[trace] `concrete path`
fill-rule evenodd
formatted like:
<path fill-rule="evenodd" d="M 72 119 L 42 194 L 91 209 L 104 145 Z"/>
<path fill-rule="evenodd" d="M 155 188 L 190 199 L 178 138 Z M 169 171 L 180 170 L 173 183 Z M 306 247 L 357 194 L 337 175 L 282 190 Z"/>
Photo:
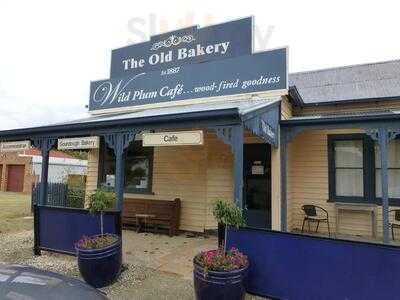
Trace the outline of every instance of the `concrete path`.
<path fill-rule="evenodd" d="M 136 264 L 139 262 L 148 267 L 153 268 L 161 272 L 179 275 L 184 279 L 192 279 L 192 269 L 193 271 L 192 261 L 194 256 L 201 251 L 215 249 L 217 248 L 217 241 L 216 237 L 204 237 L 200 236 L 194 237 L 189 237 L 185 234 L 173 237 L 162 234 L 144 233 L 139 233 L 129 230 L 123 230 L 123 241 L 124 259 L 126 263 Z"/>

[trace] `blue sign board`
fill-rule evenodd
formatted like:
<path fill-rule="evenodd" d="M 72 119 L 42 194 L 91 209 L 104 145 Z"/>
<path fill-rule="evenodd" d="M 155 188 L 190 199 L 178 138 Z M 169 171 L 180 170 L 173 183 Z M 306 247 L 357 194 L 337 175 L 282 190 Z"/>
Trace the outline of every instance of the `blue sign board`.
<path fill-rule="evenodd" d="M 269 51 L 227 59 L 198 64 L 189 64 L 156 71 L 144 72 L 106 80 L 91 82 L 89 109 L 90 111 L 141 105 L 162 102 L 174 101 L 198 98 L 222 96 L 283 89 L 287 89 L 287 48 L 282 48 Z"/>
<path fill-rule="evenodd" d="M 193 63 L 197 63 L 252 54 L 252 45 L 253 19 L 250 17 L 230 22 L 206 27 L 200 29 L 196 26 L 162 34 L 151 37 L 150 41 L 112 50 L 111 73 L 110 78 L 132 75 L 162 69 L 166 69 Z"/>

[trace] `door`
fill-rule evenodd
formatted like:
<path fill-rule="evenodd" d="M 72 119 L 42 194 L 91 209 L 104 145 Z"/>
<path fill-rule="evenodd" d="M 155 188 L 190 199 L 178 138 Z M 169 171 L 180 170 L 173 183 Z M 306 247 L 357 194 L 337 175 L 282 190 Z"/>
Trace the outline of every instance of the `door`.
<path fill-rule="evenodd" d="M 271 229 L 271 148 L 269 144 L 244 144 L 244 158 L 243 162 L 244 180 L 243 179 L 244 186 L 243 197 L 245 205 L 244 215 L 248 226 L 251 227 Z"/>
<path fill-rule="evenodd" d="M 24 165 L 8 165 L 7 187 L 7 191 L 14 192 L 23 192 L 24 180 Z"/>

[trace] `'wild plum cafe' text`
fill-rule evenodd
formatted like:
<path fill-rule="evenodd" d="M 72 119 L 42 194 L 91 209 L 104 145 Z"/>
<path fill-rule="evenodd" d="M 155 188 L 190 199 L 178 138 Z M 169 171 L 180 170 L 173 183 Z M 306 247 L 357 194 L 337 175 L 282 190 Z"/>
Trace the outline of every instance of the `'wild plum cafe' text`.
<path fill-rule="evenodd" d="M 89 107 L 91 111 L 161 102 L 231 95 L 255 92 L 287 89 L 286 58 L 288 49 L 282 48 L 255 54 L 199 64 L 190 64 L 163 70 L 145 72 L 125 77 L 92 82 Z"/>

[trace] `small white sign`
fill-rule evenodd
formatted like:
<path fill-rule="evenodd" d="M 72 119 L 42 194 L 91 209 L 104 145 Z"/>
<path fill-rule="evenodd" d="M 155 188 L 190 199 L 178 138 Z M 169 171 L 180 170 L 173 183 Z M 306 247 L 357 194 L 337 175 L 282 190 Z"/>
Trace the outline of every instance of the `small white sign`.
<path fill-rule="evenodd" d="M 253 165 L 252 168 L 252 175 L 264 175 L 264 166 L 262 165 Z"/>
<path fill-rule="evenodd" d="M 58 150 L 66 150 L 85 149 L 89 149 L 98 148 L 99 146 L 99 137 L 97 136 L 92 136 L 88 137 L 70 138 L 61 139 L 58 139 Z"/>
<path fill-rule="evenodd" d="M 199 130 L 200 131 L 189 131 L 171 132 L 149 133 L 143 133 L 143 146 L 167 146 L 190 145 L 204 145 L 203 131 Z"/>
<path fill-rule="evenodd" d="M 29 141 L 14 141 L 12 142 L 6 142 L 0 143 L 0 151 L 3 152 L 10 152 L 21 151 L 29 149 L 31 146 L 31 142 Z"/>

